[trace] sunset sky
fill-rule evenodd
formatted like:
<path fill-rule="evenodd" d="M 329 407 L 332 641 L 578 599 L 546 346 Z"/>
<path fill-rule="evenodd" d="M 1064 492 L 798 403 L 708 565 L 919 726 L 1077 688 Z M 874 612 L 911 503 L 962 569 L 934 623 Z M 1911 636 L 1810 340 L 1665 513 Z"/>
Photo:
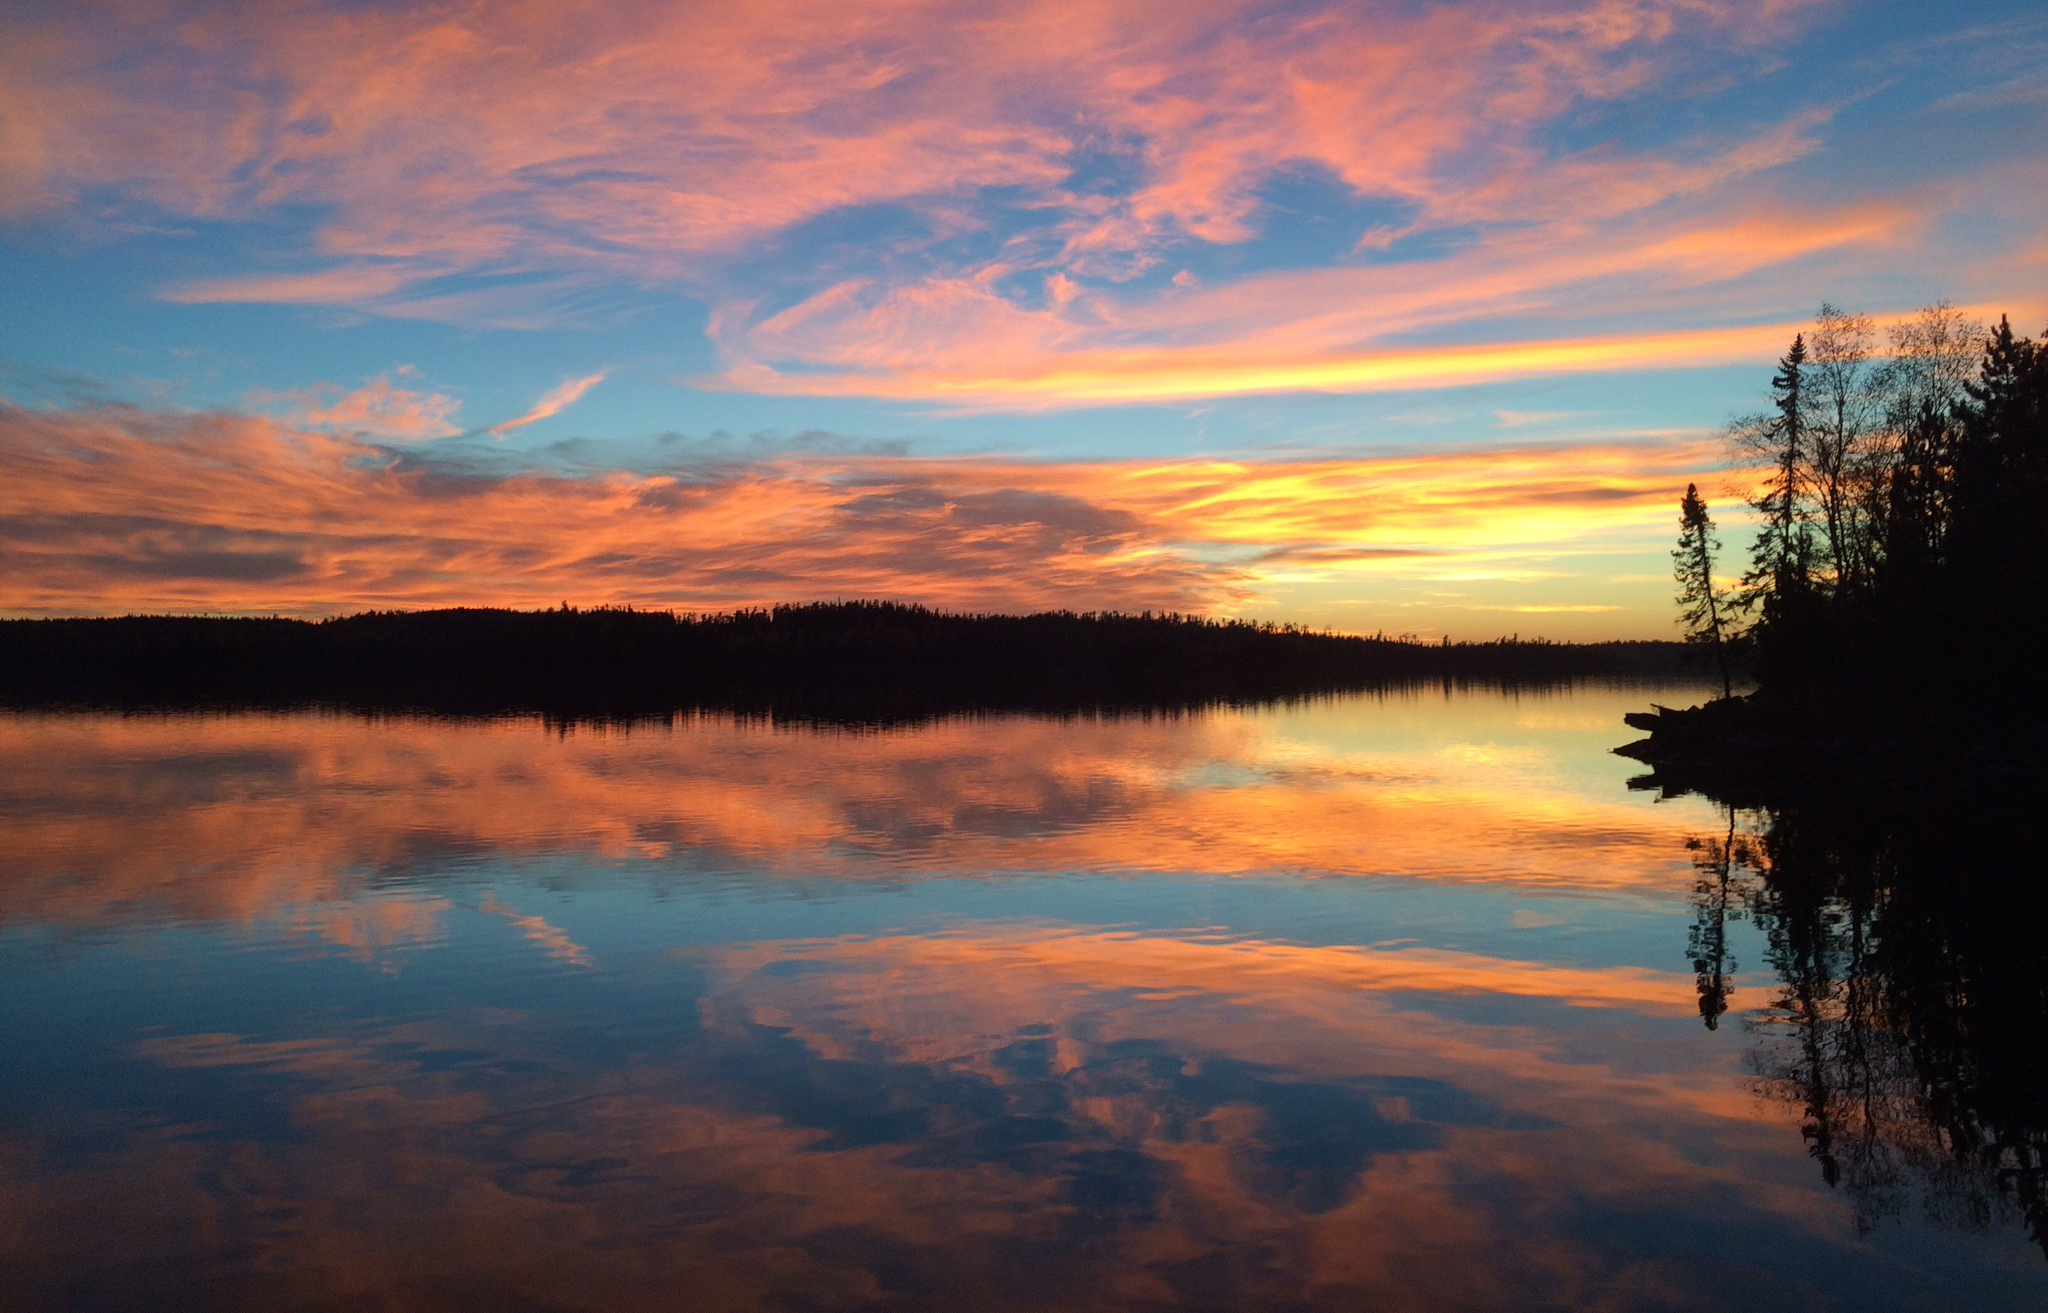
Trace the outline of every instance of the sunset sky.
<path fill-rule="evenodd" d="M 1886 319 L 1940 298 L 2033 334 L 2048 320 L 2048 15 L 2035 3 L 1568 0 L 1516 3 L 902 2 L 116 3 L 0 3 L 0 614 L 220 611 L 324 615 L 378 607 L 627 603 L 695 609 L 877 595 L 973 609 L 1168 608 L 1430 636 L 1668 637 L 1677 497 L 1698 479 L 1735 547 L 1747 546 L 1718 430 L 1762 399 L 1772 361 L 1823 300 Z"/>

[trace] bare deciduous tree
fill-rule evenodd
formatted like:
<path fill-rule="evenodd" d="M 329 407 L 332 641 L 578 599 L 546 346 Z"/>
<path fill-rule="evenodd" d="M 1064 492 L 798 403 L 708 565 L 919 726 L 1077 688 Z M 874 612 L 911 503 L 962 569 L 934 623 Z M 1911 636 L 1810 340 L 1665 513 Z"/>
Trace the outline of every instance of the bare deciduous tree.
<path fill-rule="evenodd" d="M 1807 425 L 1814 492 L 1825 532 L 1829 567 L 1836 590 L 1853 592 L 1867 581 L 1875 564 L 1875 521 L 1867 512 L 1874 503 L 1862 485 L 1878 466 L 1867 459 L 1869 442 L 1882 420 L 1881 405 L 1873 387 L 1871 361 L 1874 330 L 1871 317 L 1846 313 L 1824 302 L 1808 347 L 1808 384 L 1802 397 L 1810 410 Z"/>

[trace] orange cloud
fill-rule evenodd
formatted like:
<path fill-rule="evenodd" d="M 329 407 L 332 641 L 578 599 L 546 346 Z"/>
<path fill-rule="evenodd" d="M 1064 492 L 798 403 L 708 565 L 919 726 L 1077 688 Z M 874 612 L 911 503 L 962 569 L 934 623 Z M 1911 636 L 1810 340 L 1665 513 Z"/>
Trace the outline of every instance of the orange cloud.
<path fill-rule="evenodd" d="M 488 892 L 478 905 L 480 910 L 502 917 L 545 954 L 552 958 L 579 967 L 592 966 L 591 954 L 564 931 L 538 915 L 520 912 L 502 903 L 494 892 Z"/>
<path fill-rule="evenodd" d="M 448 395 L 401 387 L 381 377 L 348 391 L 330 383 L 283 394 L 279 399 L 289 402 L 288 420 L 304 427 L 379 438 L 407 440 L 449 437 L 462 432 L 451 420 L 462 402 Z M 259 393 L 256 399 L 260 404 L 270 396 Z"/>
<path fill-rule="evenodd" d="M 1939 223 L 2025 172 L 1851 194 L 1788 170 L 1824 149 L 1836 105 L 1788 104 L 1777 117 L 1644 144 L 1564 146 L 1600 115 L 1749 77 L 1756 58 L 1824 8 L 1817 0 L 1715 7 L 1690 0 L 1557 0 L 1448 6 L 1320 2 L 1273 12 L 1248 0 L 1038 0 L 990 12 L 908 0 L 865 0 L 823 9 L 789 0 L 709 12 L 631 0 L 589 5 L 539 0 L 460 11 L 307 4 L 261 13 L 202 3 L 175 27 L 134 6 L 69 7 L 20 26 L 1 70 L 0 173 L 19 208 L 113 195 L 115 211 L 294 223 L 298 268 L 230 271 L 164 288 L 171 300 L 342 303 L 388 313 L 532 327 L 588 307 L 591 284 L 680 289 L 708 304 L 722 387 L 1024 407 L 1164 400 L 1295 389 L 1354 391 L 1770 358 L 1786 314 L 1867 275 L 1874 257 L 1934 268 L 1958 257 L 1929 247 Z M 1204 259 L 1267 234 L 1276 182 L 1306 179 L 1359 207 L 1356 250 L 1249 275 Z M 1416 235 L 1443 239 L 1430 258 L 1381 259 L 1375 252 Z M 556 413 L 568 392 L 505 426 Z"/>
<path fill-rule="evenodd" d="M 1833 1203 L 1782 1112 L 1753 1098 L 1738 1048 L 1670 1042 L 1696 1010 L 1677 916 L 1671 969 L 1391 944 L 1324 945 L 1082 925 L 951 922 L 942 932 L 703 943 L 689 869 L 834 880 L 1154 869 L 1499 882 L 1572 911 L 1588 893 L 1679 910 L 1697 872 L 1682 842 L 1707 816 L 1697 799 L 1654 806 L 1613 789 L 1612 727 L 1641 690 L 1585 691 L 1567 698 L 1398 696 L 1170 719 L 984 719 L 857 735 L 704 718 L 615 732 L 393 718 L 0 716 L 0 913 L 13 928 L 241 917 L 237 946 L 328 933 L 349 956 L 434 950 L 471 983 L 528 967 L 445 927 L 456 917 L 500 916 L 562 962 L 593 961 L 560 927 L 509 905 L 539 896 L 574 906 L 583 880 L 605 889 L 582 924 L 604 936 L 644 897 L 602 991 L 519 989 L 516 1015 L 475 989 L 394 1022 L 382 997 L 341 980 L 334 1007 L 288 1007 L 255 1031 L 129 1025 L 133 1056 L 215 1096 L 204 1136 L 137 1083 L 91 1155 L 54 1153 L 74 1118 L 16 1117 L 0 1137 L 0 1250 L 19 1290 L 58 1301 L 147 1258 L 166 1272 L 259 1272 L 266 1299 L 390 1303 L 428 1278 L 444 1290 L 502 1281 L 526 1299 L 616 1308 L 661 1303 L 682 1281 L 720 1309 L 874 1304 L 876 1292 L 998 1291 L 1033 1270 L 1032 1303 L 1108 1310 L 1167 1293 L 1199 1259 L 1203 1288 L 1255 1308 L 1313 1296 L 1332 1307 L 1497 1307 L 1540 1282 L 1627 1299 L 1690 1274 L 1583 1220 L 1590 1213 L 1717 1239 L 1736 1199 L 1764 1260 L 1809 1271 L 1826 1245 L 1868 1247 Z M 81 953 L 126 951 L 120 935 L 71 936 Z"/>
<path fill-rule="evenodd" d="M 1519 600 L 1609 605 L 1614 553 L 1663 551 L 1672 492 L 1720 461 L 1713 443 L 1677 440 L 1287 461 L 1164 460 L 1103 462 L 819 455 L 630 472 L 567 475 L 473 448 L 393 449 L 248 416 L 155 414 L 122 408 L 40 411 L 0 408 L 0 610 L 29 614 L 217 610 L 316 615 L 371 608 L 461 604 L 544 606 L 562 600 L 709 609 L 832 596 L 889 596 L 969 609 L 1156 608 L 1239 612 L 1284 584 L 1352 579 L 1504 578 L 1542 555 L 1561 579 L 1575 555 L 1598 565 L 1584 596 Z"/>
<path fill-rule="evenodd" d="M 978 928 L 970 933 L 849 939 L 741 947 L 721 956 L 720 967 L 735 974 L 791 959 L 830 963 L 845 970 L 869 1007 L 887 1006 L 885 1001 L 957 997 L 970 1000 L 963 1010 L 981 1011 L 988 999 L 939 979 L 1007 978 L 1016 973 L 1086 981 L 1088 988 L 1129 988 L 1157 998 L 1210 994 L 1243 1000 L 1282 1001 L 1306 991 L 1389 991 L 1550 999 L 1576 1007 L 1611 1008 L 1658 1016 L 1697 1015 L 1694 976 L 1627 967 L 1578 967 L 1408 946 L 1311 946 L 1240 940 L 1205 942 L 1174 936 L 1033 926 L 1006 931 Z M 922 1043 L 915 1026 L 869 1025 L 869 1034 L 894 1029 L 897 1041 L 913 1048 Z"/>
<path fill-rule="evenodd" d="M 1537 967 L 1477 957 L 968 924 L 935 936 L 679 946 L 692 971 L 619 975 L 596 1002 L 540 991 L 517 1017 L 458 1004 L 403 1023 L 330 1009 L 311 1031 L 144 1033 L 134 1056 L 229 1094 L 205 1136 L 151 1119 L 116 1129 L 92 1155 L 50 1154 L 48 1122 L 29 1117 L 0 1140 L 0 1192 L 22 1219 L 1 1241 L 24 1290 L 63 1290 L 137 1252 L 264 1273 L 266 1293 L 378 1303 L 429 1278 L 447 1290 L 513 1282 L 525 1298 L 614 1307 L 661 1303 L 681 1280 L 722 1309 L 873 1304 L 877 1291 L 995 1307 L 1124 1308 L 1177 1293 L 1198 1261 L 1203 1290 L 1244 1306 L 1499 1308 L 1527 1289 L 1563 1287 L 1598 1302 L 1687 1287 L 1696 1267 L 1637 1244 L 1640 1227 L 1709 1240 L 1793 1275 L 1845 1248 L 1867 1264 L 1868 1248 L 1799 1150 L 1796 1130 L 1749 1093 L 1738 1053 L 1720 1045 L 1673 1046 L 1655 1018 L 1688 1011 L 1689 978 L 1636 969 Z M 592 1044 L 592 1006 L 614 1013 L 622 996 L 644 1004 L 662 1043 Z M 1536 1029 L 1523 1020 L 1548 997 L 1583 1002 L 1570 1028 Z M 1509 991 L 1501 1012 L 1434 1004 L 1469 988 Z M 993 1298 L 1026 1270 L 1033 1274 L 1023 1301 Z M 1618 1237 L 1586 1216 L 1630 1218 Z M 1797 1242 L 1740 1247 L 1749 1235 Z"/>
<path fill-rule="evenodd" d="M 49 1303 L 152 1260 L 171 1273 L 235 1271 L 276 1301 L 388 1304 L 419 1288 L 504 1290 L 566 1307 L 646 1307 L 687 1289 L 709 1306 L 738 1310 L 875 1304 L 1107 1310 L 1178 1301 L 1196 1270 L 1204 1293 L 1244 1307 L 1498 1308 L 1531 1289 L 1563 1289 L 1598 1304 L 1695 1289 L 1696 1265 L 1633 1244 L 1641 1227 L 1706 1239 L 1784 1282 L 1859 1245 L 1805 1162 L 1747 1098 L 1702 1106 L 1738 1078 L 1718 1062 L 1660 1078 L 1532 1046 L 1526 1032 L 1400 1014 L 1353 990 L 1304 991 L 1292 1012 L 1105 1005 L 1083 978 L 1028 970 L 978 1010 L 954 1010 L 988 980 L 951 978 L 925 1023 L 944 1056 L 910 1055 L 892 1026 L 840 1057 L 827 1008 L 771 986 L 733 983 L 699 1000 L 708 1024 L 616 1063 L 566 1016 L 511 1028 L 461 1013 L 280 1039 L 211 1031 L 143 1038 L 134 1055 L 234 1095 L 201 1137 L 181 1123 L 108 1133 L 92 1155 L 57 1155 L 35 1119 L 0 1140 L 0 1193 L 21 1219 L 1 1241 L 20 1289 Z M 1343 1110 L 1351 1134 L 1305 1164 L 1284 1115 L 1303 1096 Z M 1003 1046 L 1053 1049 L 1049 1070 L 1025 1074 L 991 1060 Z M 889 1111 L 848 1136 L 839 1121 L 874 1094 Z M 1618 1238 L 1585 1216 L 1630 1218 Z M 1624 1036 L 1602 1035 L 1617 1055 L 1639 1056 Z M 1758 1233 L 1786 1242 L 1743 1248 Z"/>

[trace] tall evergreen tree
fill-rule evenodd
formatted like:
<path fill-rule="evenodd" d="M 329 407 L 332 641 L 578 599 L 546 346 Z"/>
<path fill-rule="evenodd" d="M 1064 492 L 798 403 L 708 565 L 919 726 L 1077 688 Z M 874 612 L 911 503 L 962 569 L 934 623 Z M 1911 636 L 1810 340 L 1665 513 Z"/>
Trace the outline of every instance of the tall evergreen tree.
<path fill-rule="evenodd" d="M 1714 557 L 1720 546 L 1709 512 L 1695 485 L 1690 483 L 1681 502 L 1680 535 L 1673 554 L 1681 621 L 1687 642 L 1711 646 L 1724 678 L 1724 697 L 1733 695 L 1720 597 L 1714 581 Z"/>
<path fill-rule="evenodd" d="M 1942 561 L 1953 493 L 1953 423 L 1950 415 L 1937 410 L 1933 404 L 1923 404 L 1919 416 L 1902 432 L 1887 477 L 1887 497 L 1883 507 L 1883 555 L 1881 585 L 1915 589 Z"/>
<path fill-rule="evenodd" d="M 1948 562 L 1957 576 L 1953 591 L 1987 614 L 1995 607 L 2001 623 L 1988 636 L 2015 654 L 2032 647 L 2016 635 L 2048 622 L 2048 476 L 2048 352 L 2040 343 L 2015 335 L 2003 319 L 1986 344 L 1978 379 L 1967 386 L 1968 400 L 1961 408 Z"/>
<path fill-rule="evenodd" d="M 1805 399 L 1803 393 L 1806 352 L 1803 334 L 1795 338 L 1772 380 L 1773 411 L 1738 425 L 1738 444 L 1768 462 L 1769 472 L 1753 505 L 1763 519 L 1753 548 L 1751 569 L 1744 575 L 1743 605 L 1761 609 L 1760 623 L 1768 625 L 1773 611 L 1781 611 L 1810 591 L 1814 545 L 1807 491 L 1811 478 L 1804 420 Z"/>
<path fill-rule="evenodd" d="M 1978 379 L 1964 386 L 1969 397 L 1958 478 L 1978 486 L 1962 490 L 1986 503 L 2006 500 L 2021 492 L 2025 484 L 2040 477 L 2045 458 L 2041 436 L 2048 357 L 2041 344 L 2014 334 L 2004 316 L 1986 343 Z"/>

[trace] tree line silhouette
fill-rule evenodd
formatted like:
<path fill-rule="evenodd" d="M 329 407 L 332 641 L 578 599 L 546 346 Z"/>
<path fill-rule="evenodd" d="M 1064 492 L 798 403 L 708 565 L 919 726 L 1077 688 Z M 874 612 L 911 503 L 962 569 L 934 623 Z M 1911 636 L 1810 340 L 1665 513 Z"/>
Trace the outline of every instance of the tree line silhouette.
<path fill-rule="evenodd" d="M 148 616 L 0 621 L 0 704 L 50 706 L 330 705 L 472 714 L 534 709 L 568 717 L 626 717 L 705 705 L 803 719 L 885 721 L 972 709 L 1061 710 L 1170 708 L 1297 697 L 1404 681 L 1542 682 L 1589 676 L 1651 676 L 1675 670 L 1684 654 L 1679 644 L 1645 642 L 1569 644 L 1514 639 L 1457 643 L 1337 635 L 1299 627 L 1148 613 L 961 614 L 884 601 L 781 606 L 704 616 L 623 608 L 374 612 L 323 621 Z"/>
<path fill-rule="evenodd" d="M 1880 353 L 1872 320 L 1823 304 L 1812 332 L 1796 335 L 1770 382 L 1770 406 L 1729 426 L 1732 445 L 1763 475 L 1750 503 L 1759 521 L 1747 568 L 1733 588 L 1718 583 L 1714 526 L 1695 486 L 1681 502 L 1681 536 L 1674 554 L 1681 618 L 1688 640 L 1714 649 L 1725 663 L 1739 646 L 1755 671 L 1761 699 L 1786 718 L 2012 716 L 2017 708 L 2037 723 L 2046 703 L 2037 677 L 2039 632 L 2048 632 L 2048 347 L 2014 333 L 2005 319 L 1989 331 L 1943 302 L 1892 328 Z"/>

